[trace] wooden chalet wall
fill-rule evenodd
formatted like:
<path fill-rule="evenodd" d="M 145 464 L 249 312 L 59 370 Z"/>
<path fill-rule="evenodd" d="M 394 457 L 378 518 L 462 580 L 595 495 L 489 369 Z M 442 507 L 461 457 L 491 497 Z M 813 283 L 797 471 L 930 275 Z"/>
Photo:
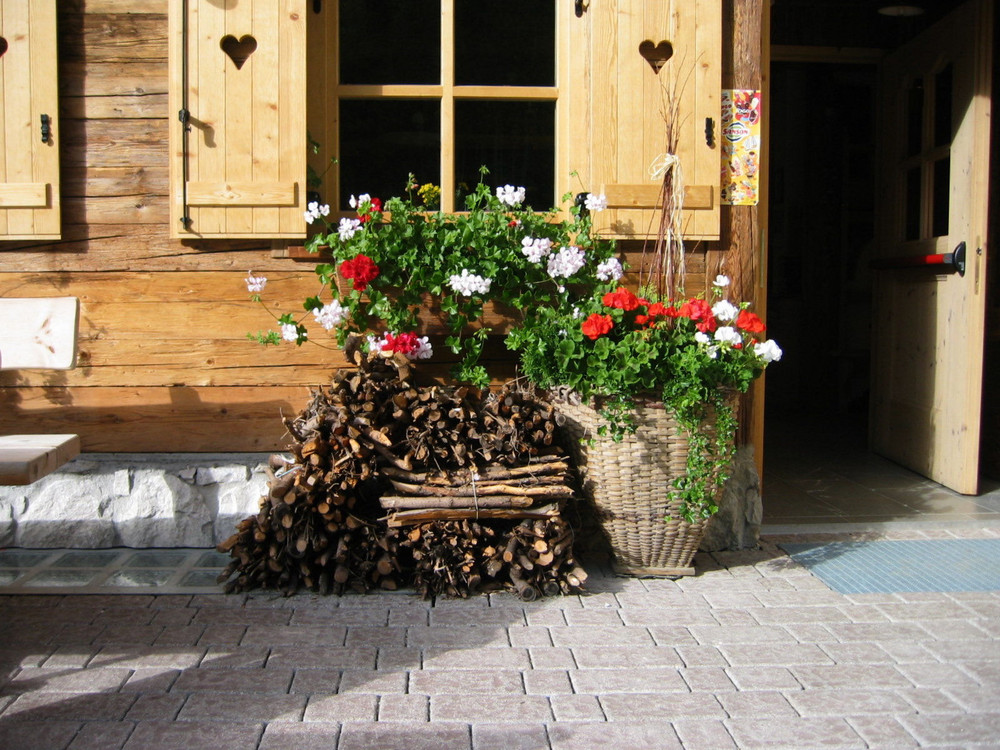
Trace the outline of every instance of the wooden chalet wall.
<path fill-rule="evenodd" d="M 168 172 L 168 130 L 178 119 L 168 109 L 167 0 L 61 0 L 57 3 L 62 173 L 62 240 L 51 244 L 12 241 L 0 243 L 0 297 L 73 295 L 81 299 L 78 367 L 62 373 L 20 370 L 0 374 L 0 432 L 77 432 L 84 451 L 267 451 L 283 446 L 281 415 L 299 412 L 311 386 L 327 381 L 341 354 L 313 346 L 264 348 L 247 341 L 246 333 L 269 327 L 268 313 L 249 302 L 244 280 L 249 269 L 271 277 L 270 291 L 291 310 L 316 289 L 310 265 L 274 259 L 269 240 L 182 241 L 169 239 Z"/>
<path fill-rule="evenodd" d="M 62 239 L 54 242 L 0 241 L 0 297 L 76 296 L 81 300 L 78 367 L 59 373 L 25 370 L 0 373 L 0 432 L 77 432 L 84 451 L 194 452 L 271 451 L 284 446 L 281 415 L 296 414 L 305 403 L 310 388 L 323 383 L 343 360 L 338 350 L 311 346 L 259 347 L 245 337 L 273 323 L 267 313 L 249 300 L 244 280 L 249 269 L 270 279 L 264 298 L 275 314 L 301 310 L 301 300 L 319 290 L 310 264 L 279 257 L 268 240 L 171 240 L 168 192 L 168 134 L 178 118 L 168 107 L 168 0 L 58 0 L 59 119 L 61 150 Z M 736 214 L 723 212 L 723 241 L 709 244 L 692 259 L 688 291 L 695 291 L 725 263 L 727 270 L 747 267 L 739 285 L 745 297 L 755 295 L 759 244 L 757 207 Z M 730 30 L 734 12 L 755 17 L 759 28 L 762 0 L 724 0 Z M 757 65 L 759 82 L 759 55 L 745 51 L 728 63 L 738 70 Z M 732 246 L 749 259 L 744 263 L 727 249 Z M 510 363 L 498 341 L 496 358 Z M 724 55 L 732 55 L 727 38 L 724 32 Z M 760 35 L 743 46 L 760 45 Z"/>

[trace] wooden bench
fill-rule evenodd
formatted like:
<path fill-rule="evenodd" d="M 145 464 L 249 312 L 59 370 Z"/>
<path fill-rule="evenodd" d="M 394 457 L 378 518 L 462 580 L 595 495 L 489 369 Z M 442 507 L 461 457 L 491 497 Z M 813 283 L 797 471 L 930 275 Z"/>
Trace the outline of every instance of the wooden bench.
<path fill-rule="evenodd" d="M 76 360 L 79 305 L 77 297 L 54 297 L 50 298 L 0 298 L 0 370 L 31 369 L 65 370 L 74 368 Z M 54 471 L 80 453 L 80 438 L 74 434 L 27 434 L 0 436 L 0 485 L 28 485 Z"/>

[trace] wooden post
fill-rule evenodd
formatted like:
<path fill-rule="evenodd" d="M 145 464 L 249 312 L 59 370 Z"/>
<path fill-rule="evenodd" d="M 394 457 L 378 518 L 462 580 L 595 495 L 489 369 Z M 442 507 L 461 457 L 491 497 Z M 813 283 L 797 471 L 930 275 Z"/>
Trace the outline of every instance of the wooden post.
<path fill-rule="evenodd" d="M 770 0 L 723 0 L 723 89 L 758 89 L 762 91 L 762 149 L 760 167 L 760 198 L 757 206 L 725 206 L 723 212 L 719 250 L 710 249 L 707 254 L 706 279 L 723 270 L 732 278 L 731 299 L 751 301 L 755 311 L 766 321 L 766 263 L 769 107 L 768 86 Z M 763 378 L 759 378 L 740 406 L 741 425 L 737 444 L 753 446 L 758 473 L 762 474 L 764 393 Z"/>

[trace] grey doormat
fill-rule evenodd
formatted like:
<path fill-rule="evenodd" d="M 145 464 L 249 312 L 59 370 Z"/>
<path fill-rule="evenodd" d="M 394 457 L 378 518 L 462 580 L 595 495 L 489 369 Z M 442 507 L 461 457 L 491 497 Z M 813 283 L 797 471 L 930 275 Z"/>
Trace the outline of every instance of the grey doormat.
<path fill-rule="evenodd" d="M 141 549 L 119 548 L 87 550 L 0 548 L 0 595 L 21 594 L 188 594 L 223 593 L 222 586 L 215 582 L 227 563 L 230 557 L 208 549 Z"/>
<path fill-rule="evenodd" d="M 986 591 L 1000 590 L 1000 539 L 931 539 L 925 540 L 889 540 L 817 543 L 783 543 L 779 546 L 832 589 L 841 593 L 876 593 Z"/>

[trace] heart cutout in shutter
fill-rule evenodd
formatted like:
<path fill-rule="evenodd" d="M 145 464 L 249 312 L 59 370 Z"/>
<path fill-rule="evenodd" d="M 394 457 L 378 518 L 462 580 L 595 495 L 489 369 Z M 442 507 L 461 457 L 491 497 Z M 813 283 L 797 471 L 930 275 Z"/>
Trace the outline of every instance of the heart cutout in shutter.
<path fill-rule="evenodd" d="M 645 40 L 639 46 L 639 53 L 650 65 L 657 74 L 663 66 L 673 55 L 673 48 L 670 42 L 664 40 L 655 45 L 651 40 Z"/>
<path fill-rule="evenodd" d="M 8 48 L 8 43 L 6 39 L 0 36 L 0 58 L 4 55 Z"/>
<path fill-rule="evenodd" d="M 250 35 L 243 35 L 238 41 L 234 35 L 225 35 L 220 42 L 220 47 L 233 62 L 239 71 L 247 60 L 257 48 L 257 43 L 254 37 Z"/>

